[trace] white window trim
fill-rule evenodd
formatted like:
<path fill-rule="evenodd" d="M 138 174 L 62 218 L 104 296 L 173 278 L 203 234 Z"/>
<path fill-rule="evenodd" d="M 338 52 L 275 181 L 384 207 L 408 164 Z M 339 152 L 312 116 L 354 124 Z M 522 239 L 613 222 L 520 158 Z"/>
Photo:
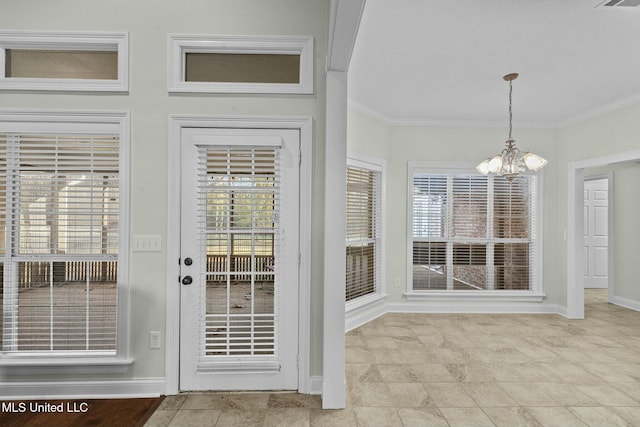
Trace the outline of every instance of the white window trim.
<path fill-rule="evenodd" d="M 27 90 L 50 91 L 94 91 L 125 92 L 129 90 L 128 67 L 128 33 L 122 32 L 66 32 L 6 30 L 0 32 L 0 90 Z M 117 50 L 118 62 L 118 80 L 86 79 L 34 78 L 14 78 L 6 77 L 5 72 L 6 49 L 73 50 L 90 50 L 94 51 L 107 50 L 113 50 L 114 46 Z"/>
<path fill-rule="evenodd" d="M 168 44 L 168 91 L 179 93 L 234 93 L 297 94 L 313 94 L 314 57 L 313 50 L 313 37 L 307 36 L 240 36 L 218 35 L 182 35 L 170 34 Z M 186 54 L 191 52 L 253 54 L 289 54 L 300 55 L 300 82 L 295 84 L 281 83 L 244 83 L 222 82 L 185 82 L 185 60 Z"/>
<path fill-rule="evenodd" d="M 508 290 L 458 291 L 413 291 L 412 245 L 413 241 L 412 219 L 413 211 L 413 178 L 416 173 L 432 173 L 436 174 L 461 173 L 476 174 L 475 164 L 467 163 L 432 162 L 419 162 L 409 161 L 407 171 L 407 219 L 406 228 L 407 279 L 404 295 L 407 300 L 432 300 L 445 301 L 449 300 L 462 301 L 479 301 L 541 302 L 545 297 L 542 277 L 543 267 L 542 237 L 543 226 L 542 222 L 543 212 L 542 202 L 543 172 L 536 172 L 537 184 L 536 197 L 533 201 L 534 205 L 536 226 L 535 249 L 537 263 L 535 267 L 533 283 L 529 291 Z"/>
<path fill-rule="evenodd" d="M 133 361 L 129 354 L 129 293 L 127 285 L 128 281 L 129 225 L 129 191 L 128 187 L 130 170 L 130 112 L 107 112 L 24 110 L 0 110 L 0 133 L 32 132 L 73 133 L 118 133 L 120 137 L 119 177 L 120 181 L 120 206 L 118 276 L 118 296 L 116 353 L 113 357 L 101 355 L 87 356 L 44 355 L 40 356 L 13 354 L 0 356 L 0 374 L 36 374 L 57 373 L 70 374 L 93 373 L 124 373 Z"/>
<path fill-rule="evenodd" d="M 386 204 L 386 160 L 377 158 L 348 150 L 347 155 L 347 165 L 380 172 L 380 212 L 381 216 L 379 233 L 380 247 L 380 265 L 378 267 L 380 272 L 379 277 L 379 283 L 376 283 L 376 291 L 375 293 L 360 297 L 345 303 L 345 312 L 351 314 L 356 311 L 370 306 L 382 300 L 386 299 L 387 295 L 386 290 L 386 253 L 385 249 L 386 243 L 385 235 L 386 225 L 386 215 L 384 211 Z"/>

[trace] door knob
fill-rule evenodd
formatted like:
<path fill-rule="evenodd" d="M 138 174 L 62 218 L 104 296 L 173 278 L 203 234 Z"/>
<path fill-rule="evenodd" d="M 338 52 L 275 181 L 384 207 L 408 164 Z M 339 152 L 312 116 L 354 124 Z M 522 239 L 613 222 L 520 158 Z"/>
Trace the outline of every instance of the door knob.
<path fill-rule="evenodd" d="M 184 264 L 187 266 L 189 266 L 193 264 L 193 262 L 192 258 L 188 257 L 184 259 Z"/>
<path fill-rule="evenodd" d="M 190 276 L 185 276 L 182 280 L 182 284 L 185 285 L 190 285 L 193 281 L 192 277 Z"/>

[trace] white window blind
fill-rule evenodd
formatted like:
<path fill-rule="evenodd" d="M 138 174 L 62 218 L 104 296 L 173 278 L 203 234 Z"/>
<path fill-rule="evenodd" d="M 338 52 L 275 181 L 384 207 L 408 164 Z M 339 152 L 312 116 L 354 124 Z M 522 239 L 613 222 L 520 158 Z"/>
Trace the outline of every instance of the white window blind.
<path fill-rule="evenodd" d="M 413 290 L 531 290 L 535 280 L 536 262 L 536 233 L 535 224 L 536 176 L 526 175 L 518 177 L 511 184 L 502 177 L 484 176 L 461 173 L 426 173 L 414 171 L 412 182 L 413 188 L 411 200 L 412 240 L 411 266 Z"/>
<path fill-rule="evenodd" d="M 200 330 L 201 339 L 200 360 L 204 363 L 211 363 L 264 360 L 277 358 L 278 350 L 279 250 L 280 173 L 279 147 L 235 147 L 201 146 L 199 150 L 199 226 L 201 230 L 201 265 L 205 266 L 202 295 Z"/>
<path fill-rule="evenodd" d="M 346 177 L 346 295 L 346 301 L 351 301 L 360 297 L 377 293 L 379 291 L 381 276 L 381 205 L 380 201 L 381 185 L 381 171 L 348 165 Z"/>
<path fill-rule="evenodd" d="M 116 340 L 119 206 L 119 135 L 0 134 L 1 179 L 0 184 L 0 221 L 9 238 L 3 238 L 2 253 L 2 351 L 6 353 L 85 353 L 116 354 Z"/>

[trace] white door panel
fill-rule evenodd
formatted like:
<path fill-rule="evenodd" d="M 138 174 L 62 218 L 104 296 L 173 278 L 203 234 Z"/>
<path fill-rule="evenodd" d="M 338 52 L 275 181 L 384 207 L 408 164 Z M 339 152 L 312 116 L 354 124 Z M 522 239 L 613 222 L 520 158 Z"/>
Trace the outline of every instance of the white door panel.
<path fill-rule="evenodd" d="M 182 130 L 181 272 L 180 390 L 296 390 L 298 383 L 297 355 L 298 341 L 299 165 L 299 131 L 276 129 L 242 129 L 195 128 Z"/>
<path fill-rule="evenodd" d="M 584 216 L 585 234 L 584 241 L 585 271 L 584 284 L 585 288 L 606 288 L 608 284 L 608 180 L 606 179 L 585 181 L 585 197 Z"/>

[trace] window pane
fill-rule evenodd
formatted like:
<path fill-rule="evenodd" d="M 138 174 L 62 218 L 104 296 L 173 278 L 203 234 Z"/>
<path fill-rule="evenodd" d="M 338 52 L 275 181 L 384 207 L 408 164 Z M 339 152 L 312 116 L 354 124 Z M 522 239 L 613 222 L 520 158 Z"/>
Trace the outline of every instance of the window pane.
<path fill-rule="evenodd" d="M 459 281 L 458 287 L 470 290 L 477 289 L 486 289 L 487 280 L 486 253 L 486 244 L 453 244 L 453 270 L 454 280 Z"/>
<path fill-rule="evenodd" d="M 91 51 L 61 50 L 6 49 L 5 76 L 11 78 L 43 78 L 118 80 L 118 51 Z"/>
<path fill-rule="evenodd" d="M 2 294 L 4 332 L 2 350 L 8 352 L 97 352 L 113 354 L 116 349 L 116 338 L 119 208 L 119 138 L 115 135 L 49 135 L 39 134 L 17 135 L 0 135 L 1 181 L 2 233 L 9 232 L 1 245 L 4 256 Z M 11 218 L 11 224 L 5 223 L 5 217 Z"/>
<path fill-rule="evenodd" d="M 114 350 L 116 337 L 116 298 L 117 262 L 77 262 L 52 261 L 48 262 L 18 262 L 19 281 L 18 304 L 18 322 L 17 351 L 71 351 Z"/>
<path fill-rule="evenodd" d="M 413 222 L 412 226 L 413 232 L 413 237 L 443 237 L 445 234 L 445 226 L 447 199 L 447 177 L 435 175 L 421 175 L 414 176 L 413 185 Z"/>
<path fill-rule="evenodd" d="M 362 167 L 348 166 L 346 177 L 346 301 L 351 301 L 357 298 L 376 293 L 378 286 L 381 259 L 380 252 L 379 230 L 380 222 L 380 210 L 381 172 Z"/>
<path fill-rule="evenodd" d="M 413 289 L 447 289 L 446 249 L 447 245 L 445 242 L 413 242 Z"/>
<path fill-rule="evenodd" d="M 525 290 L 529 289 L 529 243 L 513 243 L 511 244 L 496 244 L 494 250 L 494 262 L 496 282 L 495 289 L 508 289 Z"/>
<path fill-rule="evenodd" d="M 190 82 L 267 83 L 300 84 L 300 55 L 270 54 L 248 54 L 201 52 L 187 52 L 185 56 L 185 81 Z"/>
<path fill-rule="evenodd" d="M 536 176 L 519 176 L 511 184 L 503 178 L 459 173 L 443 174 L 416 173 L 413 178 L 412 211 L 412 266 L 414 290 L 440 289 L 445 290 L 531 290 L 535 256 L 533 239 L 535 186 Z"/>
<path fill-rule="evenodd" d="M 505 179 L 501 177 L 496 177 L 494 181 L 494 237 L 501 238 L 528 238 L 530 233 L 531 197 L 531 183 L 532 177 L 526 176 L 519 176 L 513 180 L 511 184 Z"/>
<path fill-rule="evenodd" d="M 346 301 L 350 301 L 356 298 L 376 292 L 375 291 L 375 248 L 373 243 L 353 246 L 347 246 L 346 251 Z"/>
<path fill-rule="evenodd" d="M 488 186 L 487 177 L 483 176 L 455 176 L 453 179 L 453 192 L 452 209 L 453 213 L 452 224 L 452 237 L 462 237 L 487 238 L 487 194 Z"/>

